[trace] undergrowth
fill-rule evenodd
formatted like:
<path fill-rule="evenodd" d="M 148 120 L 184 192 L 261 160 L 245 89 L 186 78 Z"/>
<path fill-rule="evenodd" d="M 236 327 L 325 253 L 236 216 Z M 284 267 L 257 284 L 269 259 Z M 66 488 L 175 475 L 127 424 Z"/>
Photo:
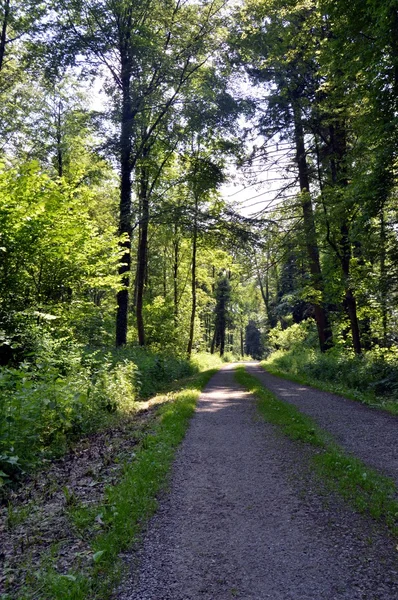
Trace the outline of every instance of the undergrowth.
<path fill-rule="evenodd" d="M 344 395 L 350 398 L 388 411 L 394 414 L 398 414 L 398 354 L 393 350 L 377 348 L 360 356 L 355 355 L 349 351 L 337 348 L 331 350 L 325 353 L 310 348 L 293 345 L 290 350 L 278 350 L 272 353 L 262 364 L 271 374 L 288 378 L 299 383 L 311 385 L 323 390 Z"/>
<path fill-rule="evenodd" d="M 64 453 L 73 440 L 111 424 L 124 413 L 134 411 L 137 401 L 152 396 L 173 382 L 208 368 L 220 366 L 222 361 L 215 355 L 198 354 L 190 361 L 182 357 L 156 353 L 137 347 L 128 347 L 121 349 L 91 350 L 69 340 L 56 340 L 49 338 L 43 340 L 34 357 L 15 366 L 0 367 L 0 486 L 7 484 L 46 461 Z"/>
<path fill-rule="evenodd" d="M 358 510 L 384 522 L 395 536 L 398 536 L 398 511 L 397 490 L 393 481 L 365 465 L 358 459 L 346 454 L 344 450 L 338 446 L 330 435 L 317 426 L 311 417 L 303 414 L 294 406 L 279 399 L 271 392 L 262 386 L 258 379 L 245 371 L 243 367 L 238 367 L 236 374 L 236 379 L 258 398 L 258 406 L 260 412 L 266 420 L 280 427 L 285 434 L 292 439 L 306 443 L 318 448 L 318 452 L 312 456 L 313 466 L 328 486 L 340 493 L 346 499 Z"/>

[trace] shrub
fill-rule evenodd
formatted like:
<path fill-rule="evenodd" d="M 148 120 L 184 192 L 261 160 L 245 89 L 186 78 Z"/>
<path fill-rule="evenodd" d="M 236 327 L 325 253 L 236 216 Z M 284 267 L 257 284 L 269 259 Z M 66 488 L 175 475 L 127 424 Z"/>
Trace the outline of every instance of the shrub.
<path fill-rule="evenodd" d="M 317 340 L 316 326 L 314 321 L 312 319 L 308 319 L 300 323 L 296 323 L 285 329 L 282 329 L 281 325 L 279 324 L 268 333 L 268 343 L 275 349 L 289 350 L 295 347 L 300 347 L 304 345 L 308 347 L 315 347 Z"/>
<path fill-rule="evenodd" d="M 359 356 L 345 349 L 336 347 L 323 354 L 317 350 L 296 346 L 288 351 L 280 350 L 273 353 L 266 363 L 268 367 L 305 380 L 309 383 L 324 382 L 329 383 L 336 392 L 349 393 L 353 396 L 363 400 L 368 396 L 369 400 L 382 404 L 396 402 L 398 391 L 398 352 L 397 348 L 387 349 L 376 348 Z"/>

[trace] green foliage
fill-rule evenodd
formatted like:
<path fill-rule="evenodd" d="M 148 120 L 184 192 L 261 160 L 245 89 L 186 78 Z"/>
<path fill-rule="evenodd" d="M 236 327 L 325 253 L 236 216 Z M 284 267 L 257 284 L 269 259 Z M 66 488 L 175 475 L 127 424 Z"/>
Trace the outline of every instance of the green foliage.
<path fill-rule="evenodd" d="M 335 348 L 323 354 L 314 349 L 304 347 L 299 345 L 294 345 L 288 350 L 281 350 L 274 353 L 263 363 L 266 369 L 275 374 L 279 374 L 294 378 L 302 383 L 312 384 L 326 390 L 347 395 L 352 398 L 398 413 L 398 404 L 396 399 L 398 392 L 398 356 L 395 348 L 390 349 L 376 348 L 363 354 L 359 357 L 344 349 Z"/>
<path fill-rule="evenodd" d="M 223 359 L 217 354 L 210 354 L 206 352 L 202 352 L 198 353 L 194 353 L 191 358 L 191 363 L 200 371 L 206 371 L 210 369 L 216 369 L 223 365 L 225 362 L 226 355 L 224 355 Z"/>
<path fill-rule="evenodd" d="M 102 427 L 134 410 L 139 400 L 153 395 L 176 381 L 204 370 L 219 367 L 222 363 L 220 358 L 203 353 L 195 355 L 190 363 L 185 358 L 156 353 L 147 349 L 132 347 L 110 351 L 88 350 L 67 339 L 55 340 L 48 334 L 42 337 L 40 345 L 35 348 L 35 361 L 21 363 L 18 368 L 10 367 L 0 367 L 0 480 L 6 482 L 39 464 L 42 460 L 64 452 L 71 440 Z"/>
<path fill-rule="evenodd" d="M 284 329 L 282 328 L 281 324 L 279 324 L 268 332 L 268 341 L 271 346 L 276 349 L 289 350 L 303 346 L 303 344 L 314 348 L 317 341 L 316 334 L 316 327 L 313 320 L 308 319 L 300 323 L 296 323 Z"/>
<path fill-rule="evenodd" d="M 77 188 L 64 182 L 53 181 L 42 172 L 37 162 L 32 162 L 17 169 L 0 169 L 0 251 L 2 255 L 0 270 L 0 323 L 12 337 L 18 327 L 18 313 L 30 314 L 37 317 L 37 321 L 46 320 L 46 314 L 59 318 L 59 323 L 78 332 L 82 322 L 80 314 L 82 301 L 88 313 L 93 305 L 93 312 L 100 312 L 100 305 L 109 294 L 114 294 L 118 284 L 118 278 L 113 273 L 120 258 L 113 223 L 105 231 L 93 220 L 91 210 L 94 204 L 93 192 L 82 186 Z M 86 328 L 91 319 L 87 314 Z"/>
<path fill-rule="evenodd" d="M 140 386 L 136 365 L 124 358 L 115 364 L 110 354 L 101 356 L 84 353 L 80 347 L 69 344 L 63 348 L 48 344 L 46 348 L 42 348 L 34 363 L 23 362 L 18 368 L 4 367 L 0 368 L 0 468 L 8 478 L 16 477 L 45 458 L 64 452 L 69 440 L 94 430 L 108 422 L 112 413 L 133 410 Z"/>

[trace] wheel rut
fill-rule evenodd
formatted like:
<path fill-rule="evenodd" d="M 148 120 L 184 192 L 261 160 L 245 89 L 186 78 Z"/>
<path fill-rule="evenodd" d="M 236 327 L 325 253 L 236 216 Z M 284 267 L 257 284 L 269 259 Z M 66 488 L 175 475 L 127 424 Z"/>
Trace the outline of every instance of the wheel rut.
<path fill-rule="evenodd" d="M 200 398 L 195 415 L 175 461 L 169 492 L 161 499 L 158 512 L 150 522 L 139 549 L 125 555 L 126 578 L 114 597 L 123 600 L 224 600 L 236 598 L 247 600 L 390 600 L 398 596 L 398 567 L 396 543 L 387 533 L 380 532 L 372 521 L 358 515 L 337 498 L 321 489 L 310 473 L 308 459 L 313 450 L 291 441 L 259 417 L 253 397 L 235 383 L 232 366 L 228 365 L 215 375 Z"/>
<path fill-rule="evenodd" d="M 250 363 L 245 366 L 249 373 L 256 376 L 261 383 L 281 399 L 294 405 L 315 420 L 320 427 L 328 431 L 344 449 L 358 457 L 367 464 L 393 479 L 398 488 L 398 416 L 373 408 L 343 397 L 276 377 L 266 372 L 256 363 Z"/>

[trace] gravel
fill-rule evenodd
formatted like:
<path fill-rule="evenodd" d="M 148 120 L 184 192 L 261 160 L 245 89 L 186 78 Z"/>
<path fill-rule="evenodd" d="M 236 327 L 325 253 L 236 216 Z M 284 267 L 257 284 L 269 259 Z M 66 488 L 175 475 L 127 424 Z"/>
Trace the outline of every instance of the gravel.
<path fill-rule="evenodd" d="M 151 521 L 140 547 L 125 556 L 125 580 L 114 597 L 120 600 L 224 600 L 236 598 L 247 600 L 392 600 L 398 597 L 398 565 L 396 543 L 386 532 L 378 530 L 374 522 L 356 514 L 338 498 L 322 489 L 312 478 L 307 462 L 313 450 L 286 438 L 274 427 L 259 417 L 252 397 L 235 383 L 231 365 L 216 374 L 201 397 L 195 415 L 175 461 L 169 491 L 161 501 L 159 511 Z"/>
<path fill-rule="evenodd" d="M 398 416 L 376 409 L 348 399 L 276 377 L 266 372 L 257 364 L 249 364 L 245 365 L 249 373 L 256 376 L 260 381 L 279 398 L 297 406 L 300 410 L 310 416 L 324 429 L 330 432 L 342 447 L 362 460 L 370 466 L 393 478 L 398 487 Z"/>

